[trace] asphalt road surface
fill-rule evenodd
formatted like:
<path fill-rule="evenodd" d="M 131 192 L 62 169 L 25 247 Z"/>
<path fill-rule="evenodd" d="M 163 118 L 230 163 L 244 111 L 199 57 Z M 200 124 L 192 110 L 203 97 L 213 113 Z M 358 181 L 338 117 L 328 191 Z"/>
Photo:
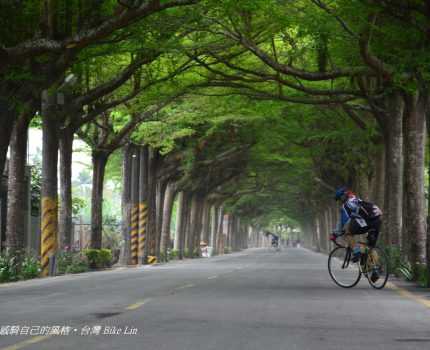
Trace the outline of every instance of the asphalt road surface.
<path fill-rule="evenodd" d="M 0 334 L 9 332 L 25 334 L 0 336 L 0 350 L 37 349 L 43 350 L 58 349 L 144 349 L 159 350 L 230 349 L 259 350 L 280 349 L 284 350 L 307 349 L 329 350 L 378 349 L 401 350 L 430 348 L 430 308 L 415 298 L 413 294 L 390 288 L 380 291 L 372 289 L 364 279 L 358 286 L 350 290 L 339 288 L 331 281 L 326 268 L 327 257 L 301 248 L 289 248 L 279 253 L 264 249 L 251 249 L 238 253 L 207 259 L 172 263 L 165 265 L 123 269 L 29 281 L 0 286 Z M 55 333 L 59 330 L 63 335 L 39 336 L 40 332 Z"/>

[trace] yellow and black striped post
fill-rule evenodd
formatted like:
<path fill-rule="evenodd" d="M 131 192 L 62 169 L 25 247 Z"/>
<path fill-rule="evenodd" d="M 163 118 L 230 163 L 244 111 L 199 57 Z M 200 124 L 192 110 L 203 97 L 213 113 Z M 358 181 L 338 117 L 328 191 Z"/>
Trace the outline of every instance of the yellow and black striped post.
<path fill-rule="evenodd" d="M 135 204 L 132 208 L 131 217 L 131 228 L 130 232 L 131 238 L 131 263 L 133 264 L 137 264 L 138 262 L 138 239 L 139 217 L 139 206 Z"/>
<path fill-rule="evenodd" d="M 50 267 L 49 264 L 49 259 L 55 255 L 57 248 L 57 200 L 53 198 L 47 197 L 42 198 L 42 211 L 41 234 L 41 260 L 42 276 L 48 276 Z"/>
<path fill-rule="evenodd" d="M 140 262 L 143 262 L 143 259 L 145 255 L 144 249 L 145 250 L 146 229 L 147 217 L 147 207 L 146 203 L 142 202 L 139 205 L 139 234 L 138 236 L 139 238 L 138 255 Z"/>
<path fill-rule="evenodd" d="M 149 264 L 153 264 L 157 263 L 157 257 L 155 256 L 148 256 L 147 263 Z"/>

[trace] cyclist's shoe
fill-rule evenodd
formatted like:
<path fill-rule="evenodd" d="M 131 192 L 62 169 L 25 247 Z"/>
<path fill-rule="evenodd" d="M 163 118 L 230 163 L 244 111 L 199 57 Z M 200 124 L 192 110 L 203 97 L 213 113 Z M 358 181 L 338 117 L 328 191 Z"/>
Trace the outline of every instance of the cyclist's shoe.
<path fill-rule="evenodd" d="M 373 283 L 377 282 L 380 276 L 379 275 L 378 270 L 377 268 L 373 268 L 371 274 L 370 279 Z"/>
<path fill-rule="evenodd" d="M 360 261 L 361 253 L 360 249 L 361 248 L 357 247 L 353 249 L 352 262 L 354 262 L 355 263 Z"/>

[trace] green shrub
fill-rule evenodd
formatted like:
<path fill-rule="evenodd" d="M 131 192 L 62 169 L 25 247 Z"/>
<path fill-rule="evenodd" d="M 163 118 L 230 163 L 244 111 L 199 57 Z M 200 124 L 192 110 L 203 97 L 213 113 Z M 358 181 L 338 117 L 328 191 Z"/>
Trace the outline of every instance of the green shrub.
<path fill-rule="evenodd" d="M 426 265 L 424 264 L 420 264 L 416 266 L 416 276 L 418 284 L 423 287 L 428 287 L 429 285 L 429 272 Z"/>
<path fill-rule="evenodd" d="M 39 261 L 34 255 L 28 254 L 23 258 L 21 262 L 19 272 L 19 277 L 22 279 L 30 279 L 34 278 L 39 277 L 41 270 L 41 266 Z"/>
<path fill-rule="evenodd" d="M 200 250 L 201 249 L 197 248 L 193 250 L 193 254 L 192 256 L 193 258 L 197 258 L 201 256 Z"/>
<path fill-rule="evenodd" d="M 112 263 L 112 253 L 110 249 L 100 249 L 98 252 L 99 257 L 98 258 L 99 267 L 105 268 L 107 267 L 111 267 Z"/>
<path fill-rule="evenodd" d="M 419 285 L 424 286 L 428 286 L 428 271 L 426 265 L 418 265 L 414 268 L 410 262 L 405 260 L 402 258 L 400 248 L 396 246 L 388 246 L 383 247 L 388 259 L 389 271 L 392 271 L 396 276 L 401 277 L 408 281 L 416 281 Z"/>
<path fill-rule="evenodd" d="M 65 274 L 67 270 L 68 267 L 73 264 L 74 255 L 78 254 L 76 252 L 68 251 L 60 251 L 57 256 L 57 273 L 60 274 Z"/>
<path fill-rule="evenodd" d="M 110 249 L 87 249 L 86 251 L 85 249 L 85 254 L 88 260 L 89 267 L 94 269 L 95 268 L 103 268 L 110 267 L 112 263 L 112 253 Z"/>
<path fill-rule="evenodd" d="M 7 253 L 1 255 L 0 256 L 0 283 L 5 282 L 15 281 L 19 279 L 17 261 L 17 257 Z"/>
<path fill-rule="evenodd" d="M 177 259 L 179 255 L 179 251 L 177 250 L 171 250 L 169 253 L 169 260 L 176 259 Z"/>
<path fill-rule="evenodd" d="M 89 271 L 89 265 L 88 260 L 86 256 L 80 252 L 74 252 L 72 256 L 70 263 L 66 266 L 65 273 L 80 273 Z"/>
<path fill-rule="evenodd" d="M 13 281 L 29 279 L 38 277 L 40 275 L 41 269 L 40 263 L 35 255 L 31 254 L 15 255 L 9 253 L 5 253 L 0 256 L 0 283 L 5 282 L 13 282 Z"/>
<path fill-rule="evenodd" d="M 95 249 L 86 249 L 84 252 L 87 258 L 88 262 L 90 268 L 96 268 L 100 265 L 100 261 L 99 250 Z"/>
<path fill-rule="evenodd" d="M 395 246 L 388 246 L 384 248 L 384 250 L 388 259 L 389 270 L 398 276 L 402 273 L 398 270 L 403 267 L 402 266 L 402 261 L 400 248 Z"/>
<path fill-rule="evenodd" d="M 398 271 L 399 275 L 404 278 L 408 281 L 412 281 L 413 279 L 413 272 L 412 265 L 408 262 L 407 261 L 405 262 L 400 263 L 400 265 L 397 269 L 396 271 Z"/>
<path fill-rule="evenodd" d="M 75 273 L 79 273 L 89 271 L 89 263 L 86 254 L 79 251 L 62 251 L 58 253 L 57 260 L 57 274 Z"/>
<path fill-rule="evenodd" d="M 224 254 L 228 254 L 232 252 L 232 251 L 231 247 L 224 247 Z"/>

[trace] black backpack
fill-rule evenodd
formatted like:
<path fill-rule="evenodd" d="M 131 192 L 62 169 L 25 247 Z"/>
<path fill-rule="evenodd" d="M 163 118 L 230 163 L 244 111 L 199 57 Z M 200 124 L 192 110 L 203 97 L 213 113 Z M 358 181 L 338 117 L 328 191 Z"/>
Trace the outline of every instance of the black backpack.
<path fill-rule="evenodd" d="M 359 215 L 365 219 L 366 221 L 369 220 L 373 219 L 382 215 L 382 212 L 379 207 L 374 204 L 373 203 L 361 200 L 360 203 Z"/>

